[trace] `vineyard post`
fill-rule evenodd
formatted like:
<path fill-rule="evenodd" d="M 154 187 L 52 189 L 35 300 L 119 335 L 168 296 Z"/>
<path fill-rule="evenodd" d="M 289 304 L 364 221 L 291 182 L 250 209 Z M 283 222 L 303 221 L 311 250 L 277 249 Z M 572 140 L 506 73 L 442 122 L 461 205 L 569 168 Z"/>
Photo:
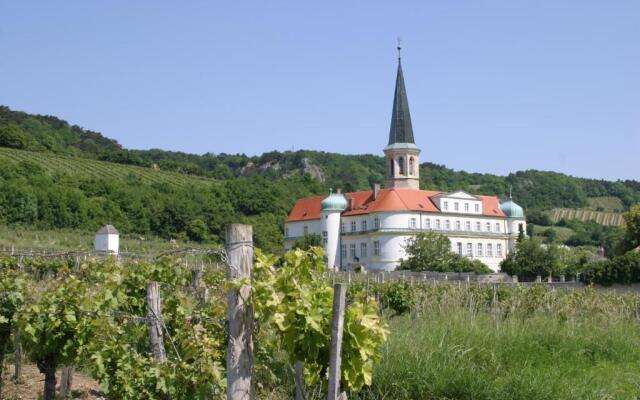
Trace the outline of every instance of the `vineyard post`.
<path fill-rule="evenodd" d="M 14 356 L 14 375 L 13 379 L 15 383 L 19 383 L 21 380 L 21 374 L 22 376 L 21 370 L 23 354 L 21 341 L 20 336 L 21 333 L 19 328 L 17 328 L 14 334 L 15 351 Z"/>
<path fill-rule="evenodd" d="M 62 370 L 61 378 L 60 391 L 60 398 L 65 399 L 71 395 L 71 390 L 73 378 L 74 370 L 74 365 L 64 366 Z"/>
<path fill-rule="evenodd" d="M 163 362 L 166 361 L 166 352 L 163 341 L 163 332 L 161 324 L 161 301 L 158 282 L 152 281 L 147 284 L 146 292 L 147 314 L 149 329 L 149 334 L 153 359 L 159 362 Z"/>
<path fill-rule="evenodd" d="M 334 287 L 334 292 L 332 314 L 332 322 L 331 341 L 330 356 L 328 392 L 328 400 L 338 400 L 340 391 L 341 367 L 341 354 L 343 334 L 346 291 L 346 285 L 338 283 Z"/>
<path fill-rule="evenodd" d="M 228 338 L 227 361 L 227 400 L 249 400 L 254 398 L 253 371 L 253 308 L 250 303 L 251 285 L 243 284 L 238 288 L 233 286 L 228 293 Z M 225 239 L 225 249 L 227 261 L 227 280 L 233 280 L 251 279 L 253 258 L 254 254 L 252 234 L 252 226 L 240 224 L 227 225 Z"/>
<path fill-rule="evenodd" d="M 296 388 L 295 400 L 305 400 L 304 387 L 304 365 L 302 361 L 296 361 L 295 366 L 295 373 L 294 377 Z"/>

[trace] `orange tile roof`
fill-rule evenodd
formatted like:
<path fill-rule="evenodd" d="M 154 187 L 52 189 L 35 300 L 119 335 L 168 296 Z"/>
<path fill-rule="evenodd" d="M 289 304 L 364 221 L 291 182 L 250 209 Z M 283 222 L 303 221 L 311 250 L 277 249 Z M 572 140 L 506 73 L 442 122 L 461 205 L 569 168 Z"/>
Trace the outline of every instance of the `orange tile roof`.
<path fill-rule="evenodd" d="M 346 193 L 346 197 L 353 202 L 351 208 L 341 214 L 344 216 L 361 215 L 377 212 L 410 211 L 437 213 L 441 212 L 430 199 L 443 192 L 409 189 L 399 189 L 381 189 L 377 199 L 373 200 L 373 191 Z M 301 221 L 319 219 L 321 202 L 327 196 L 315 196 L 298 200 L 287 218 L 287 222 Z M 483 205 L 483 216 L 506 217 L 500 209 L 497 197 L 480 195 Z"/>

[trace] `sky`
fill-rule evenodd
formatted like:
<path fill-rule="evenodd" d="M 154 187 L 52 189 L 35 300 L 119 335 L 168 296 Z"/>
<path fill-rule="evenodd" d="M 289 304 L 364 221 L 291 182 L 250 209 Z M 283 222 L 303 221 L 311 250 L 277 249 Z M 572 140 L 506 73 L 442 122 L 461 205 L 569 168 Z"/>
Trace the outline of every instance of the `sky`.
<path fill-rule="evenodd" d="M 308 149 L 351 154 L 381 154 L 388 138 L 397 60 L 396 37 L 402 37 L 402 61 L 416 142 L 422 150 L 421 159 L 459 170 L 501 174 L 528 169 L 551 170 L 582 177 L 640 180 L 640 0 L 487 1 L 483 0 L 399 1 L 107 1 L 72 0 L 60 1 L 4 0 L 0 2 L 0 103 L 16 110 L 56 116 L 119 141 L 126 148 L 145 149 L 156 148 L 202 154 L 207 152 L 257 155 L 267 151 Z"/>

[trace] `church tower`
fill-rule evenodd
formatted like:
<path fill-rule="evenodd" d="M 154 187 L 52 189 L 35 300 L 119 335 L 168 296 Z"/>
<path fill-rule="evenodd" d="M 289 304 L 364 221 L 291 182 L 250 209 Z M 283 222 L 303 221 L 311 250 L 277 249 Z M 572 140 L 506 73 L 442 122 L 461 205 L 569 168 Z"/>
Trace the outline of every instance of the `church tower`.
<path fill-rule="evenodd" d="M 415 144 L 405 85 L 402 70 L 400 52 L 401 48 L 398 45 L 398 65 L 393 106 L 389 139 L 388 145 L 383 149 L 387 160 L 387 173 L 388 187 L 393 188 L 400 188 L 419 189 L 419 158 L 420 150 Z"/>

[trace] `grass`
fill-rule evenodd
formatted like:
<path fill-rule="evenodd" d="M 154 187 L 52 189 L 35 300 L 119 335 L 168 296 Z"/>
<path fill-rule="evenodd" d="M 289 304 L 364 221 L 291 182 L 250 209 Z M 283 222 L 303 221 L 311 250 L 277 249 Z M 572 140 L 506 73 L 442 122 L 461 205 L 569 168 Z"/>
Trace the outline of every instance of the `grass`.
<path fill-rule="evenodd" d="M 549 226 L 535 225 L 533 236 L 538 237 L 544 238 L 545 237 L 541 234 L 548 229 L 555 231 L 557 240 L 563 242 L 569 239 L 575 232 L 571 229 L 567 227 L 555 226 Z"/>
<path fill-rule="evenodd" d="M 550 211 L 550 216 L 553 223 L 556 223 L 562 219 L 576 219 L 582 221 L 587 221 L 591 220 L 604 225 L 611 225 L 618 226 L 623 225 L 624 221 L 621 213 L 595 211 L 588 209 L 577 209 L 555 208 Z"/>
<path fill-rule="evenodd" d="M 604 196 L 600 197 L 591 197 L 587 199 L 589 204 L 588 208 L 594 210 L 601 209 L 606 212 L 619 212 L 625 209 L 624 205 L 620 199 L 616 197 L 608 196 Z"/>
<path fill-rule="evenodd" d="M 58 251 L 93 251 L 95 232 L 85 232 L 74 230 L 38 230 L 16 226 L 0 226 L 0 250 L 9 251 L 13 249 L 22 251 L 35 250 Z M 139 235 L 120 235 L 120 251 L 136 253 L 155 253 L 178 248 L 193 247 L 203 247 L 204 245 L 192 242 L 172 242 L 154 237 Z"/>
<path fill-rule="evenodd" d="M 391 321 L 392 331 L 390 340 L 384 349 L 383 360 L 375 369 L 373 386 L 358 397 L 365 399 L 555 399 L 637 399 L 640 394 L 640 328 L 637 323 L 626 322 L 605 326 L 595 322 L 568 322 L 555 318 L 540 316 L 525 319 L 515 318 L 496 320 L 487 313 L 472 317 L 467 313 L 460 311 L 455 313 L 438 314 L 414 321 L 407 317 L 398 317 Z"/>

